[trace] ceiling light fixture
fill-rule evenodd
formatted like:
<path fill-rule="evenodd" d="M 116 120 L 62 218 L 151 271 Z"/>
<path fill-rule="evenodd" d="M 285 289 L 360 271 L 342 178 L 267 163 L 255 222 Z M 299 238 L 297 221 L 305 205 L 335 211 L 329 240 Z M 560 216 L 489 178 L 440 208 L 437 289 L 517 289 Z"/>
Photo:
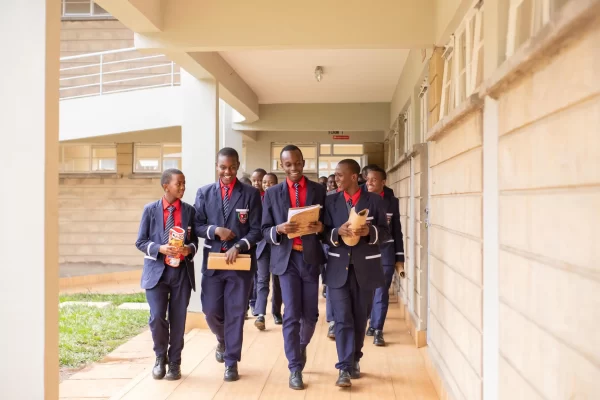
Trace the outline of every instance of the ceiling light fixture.
<path fill-rule="evenodd" d="M 317 66 L 314 72 L 316 80 L 319 82 L 321 81 L 323 73 L 323 69 L 321 66 Z"/>

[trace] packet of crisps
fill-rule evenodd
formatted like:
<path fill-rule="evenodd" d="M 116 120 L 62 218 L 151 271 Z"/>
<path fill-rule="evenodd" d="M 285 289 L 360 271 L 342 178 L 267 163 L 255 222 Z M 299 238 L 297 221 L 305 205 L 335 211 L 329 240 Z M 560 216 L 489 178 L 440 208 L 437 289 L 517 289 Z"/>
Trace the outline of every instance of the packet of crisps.
<path fill-rule="evenodd" d="M 169 240 L 168 242 L 169 246 L 173 246 L 179 248 L 184 246 L 185 231 L 180 227 L 176 226 L 171 228 L 169 232 Z M 178 267 L 180 263 L 180 258 L 178 257 L 166 256 L 165 259 L 167 265 L 174 267 Z"/>

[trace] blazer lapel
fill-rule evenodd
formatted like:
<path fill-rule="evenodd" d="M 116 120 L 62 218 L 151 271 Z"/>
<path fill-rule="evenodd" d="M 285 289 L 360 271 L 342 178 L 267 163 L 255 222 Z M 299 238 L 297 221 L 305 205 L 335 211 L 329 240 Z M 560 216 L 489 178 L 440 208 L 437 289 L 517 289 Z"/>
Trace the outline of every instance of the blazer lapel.
<path fill-rule="evenodd" d="M 157 226 L 156 232 L 161 232 L 161 239 L 160 237 L 161 244 L 163 244 L 162 242 L 164 234 L 164 228 L 165 224 L 163 211 L 162 198 L 157 203 L 155 208 L 154 215 L 154 222 Z"/>
<path fill-rule="evenodd" d="M 217 208 L 219 210 L 217 218 L 218 218 L 219 222 L 219 226 L 225 226 L 225 222 L 223 212 L 223 201 L 221 193 L 220 181 L 218 181 L 212 189 L 216 192 L 215 197 L 218 201 Z M 207 212 L 209 211 L 208 209 Z"/>
<path fill-rule="evenodd" d="M 228 213 L 225 217 L 226 221 L 227 221 L 229 217 L 235 209 L 237 204 L 241 197 L 243 189 L 243 184 L 236 180 L 236 182 L 230 195 L 229 208 Z"/>
<path fill-rule="evenodd" d="M 355 207 L 356 212 L 360 212 L 364 209 L 369 207 L 369 201 L 367 192 L 365 190 L 361 190 L 361 194 L 358 202 L 356 206 Z"/>
<path fill-rule="evenodd" d="M 189 211 L 188 207 L 185 207 L 183 202 L 181 202 L 181 227 L 186 233 L 187 235 L 187 231 L 189 220 Z"/>
<path fill-rule="evenodd" d="M 290 198 L 287 180 L 283 182 L 281 191 L 280 192 L 281 205 L 284 219 L 287 221 L 289 211 L 290 207 Z"/>
<path fill-rule="evenodd" d="M 349 214 L 343 192 L 339 192 L 334 195 L 339 197 L 336 200 L 335 205 L 336 213 L 339 213 L 346 216 L 349 216 Z"/>
<path fill-rule="evenodd" d="M 312 181 L 310 181 L 305 177 L 307 192 L 305 204 L 307 206 L 309 206 L 313 204 L 314 194 L 314 188 L 312 184 Z"/>

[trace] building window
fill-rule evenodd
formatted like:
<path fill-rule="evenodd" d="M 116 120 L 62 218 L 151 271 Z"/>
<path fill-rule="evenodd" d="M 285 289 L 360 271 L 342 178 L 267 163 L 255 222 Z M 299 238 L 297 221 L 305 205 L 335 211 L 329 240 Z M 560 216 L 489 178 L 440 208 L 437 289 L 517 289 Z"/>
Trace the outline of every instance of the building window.
<path fill-rule="evenodd" d="M 134 173 L 161 173 L 165 170 L 171 168 L 181 169 L 181 144 L 134 144 Z"/>
<path fill-rule="evenodd" d="M 117 168 L 117 158 L 116 145 L 66 144 L 62 144 L 59 149 L 59 171 L 62 173 L 103 173 L 116 172 Z"/>
<path fill-rule="evenodd" d="M 328 176 L 335 173 L 335 168 L 340 161 L 344 159 L 352 159 L 356 161 L 360 164 L 364 164 L 363 160 L 364 154 L 364 149 L 362 144 L 321 144 L 319 150 L 319 160 L 318 176 Z"/>
<path fill-rule="evenodd" d="M 316 173 L 317 171 L 317 144 L 297 144 L 297 147 L 301 150 L 304 157 L 305 163 L 304 171 Z M 271 160 L 271 172 L 283 172 L 280 161 L 280 154 L 282 149 L 287 145 L 292 143 L 272 143 Z"/>
<path fill-rule="evenodd" d="M 100 6 L 96 4 L 94 0 L 62 0 L 62 17 L 77 17 L 110 16 L 110 14 Z"/>
<path fill-rule="evenodd" d="M 407 109 L 403 115 L 403 120 L 404 142 L 404 153 L 408 153 L 412 151 L 413 144 L 414 138 L 414 134 L 412 118 L 412 107 L 409 105 Z"/>

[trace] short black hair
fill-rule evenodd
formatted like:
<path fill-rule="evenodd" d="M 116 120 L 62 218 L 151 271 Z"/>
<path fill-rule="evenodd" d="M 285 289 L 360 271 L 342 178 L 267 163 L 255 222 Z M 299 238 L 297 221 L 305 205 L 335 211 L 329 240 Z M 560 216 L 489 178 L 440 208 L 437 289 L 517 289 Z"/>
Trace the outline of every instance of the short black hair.
<path fill-rule="evenodd" d="M 239 179 L 243 184 L 252 185 L 252 183 L 250 179 L 246 177 L 243 177 Z"/>
<path fill-rule="evenodd" d="M 328 176 L 328 179 L 333 177 L 335 180 L 335 174 L 332 174 Z"/>
<path fill-rule="evenodd" d="M 223 147 L 217 154 L 217 159 L 219 156 L 230 157 L 235 158 L 239 164 L 239 160 L 240 161 L 238 152 L 234 149 L 229 147 Z"/>
<path fill-rule="evenodd" d="M 353 174 L 361 175 L 361 171 L 360 166 L 356 160 L 352 159 L 344 159 L 338 162 L 338 164 L 343 164 L 348 166 Z"/>
<path fill-rule="evenodd" d="M 280 155 L 280 160 L 283 153 L 286 152 L 298 151 L 301 155 L 302 159 L 304 159 L 303 156 L 302 152 L 299 147 L 298 147 L 295 145 L 287 145 L 281 150 Z"/>
<path fill-rule="evenodd" d="M 382 180 L 387 180 L 387 175 L 386 171 L 381 168 L 377 166 L 375 168 L 371 168 L 367 171 L 372 172 L 376 172 L 380 173 Z"/>
<path fill-rule="evenodd" d="M 163 185 L 167 185 L 171 182 L 173 175 L 183 175 L 183 173 L 181 170 L 173 168 L 169 168 L 169 169 L 164 170 L 161 177 L 161 186 Z"/>
<path fill-rule="evenodd" d="M 373 170 L 379 169 L 379 167 L 375 164 L 369 164 L 364 167 L 363 166 L 362 172 Z"/>
<path fill-rule="evenodd" d="M 272 173 L 268 173 L 264 176 L 267 177 L 265 176 L 269 176 L 273 178 L 274 178 L 275 183 L 278 183 L 278 178 L 276 174 Z"/>
<path fill-rule="evenodd" d="M 254 170 L 253 173 L 259 173 L 263 175 L 266 175 L 267 173 L 267 171 L 261 168 L 258 168 Z"/>
<path fill-rule="evenodd" d="M 326 176 L 323 176 L 319 177 L 319 179 L 328 179 L 328 177 Z"/>

